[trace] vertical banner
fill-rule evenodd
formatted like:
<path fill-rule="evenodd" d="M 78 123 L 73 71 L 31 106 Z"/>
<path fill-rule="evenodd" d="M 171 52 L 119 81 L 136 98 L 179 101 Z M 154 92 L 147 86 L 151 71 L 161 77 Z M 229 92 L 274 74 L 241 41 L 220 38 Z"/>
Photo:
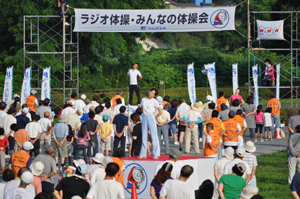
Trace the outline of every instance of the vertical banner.
<path fill-rule="evenodd" d="M 3 100 L 6 104 L 10 101 L 12 100 L 13 94 L 13 66 L 9 68 L 7 68 L 5 80 L 3 94 Z"/>
<path fill-rule="evenodd" d="M 30 95 L 31 85 L 31 67 L 27 68 L 25 72 L 22 86 L 21 95 L 21 105 L 22 105 L 26 102 L 26 98 Z"/>
<path fill-rule="evenodd" d="M 233 88 L 233 94 L 235 94 L 235 92 L 238 87 L 238 63 L 234 64 L 232 66 L 232 74 Z"/>
<path fill-rule="evenodd" d="M 188 90 L 190 101 L 190 102 L 194 104 L 195 102 L 196 104 L 196 95 L 195 78 L 194 67 L 194 63 L 190 64 L 189 63 L 187 70 L 187 76 L 188 86 Z"/>
<path fill-rule="evenodd" d="M 277 75 L 276 80 L 276 99 L 278 99 L 279 101 L 280 97 L 280 72 L 281 68 L 280 64 L 277 64 L 276 67 L 276 71 Z"/>
<path fill-rule="evenodd" d="M 257 65 L 256 65 L 252 67 L 253 76 L 254 90 L 254 102 L 255 106 L 258 106 L 258 87 L 257 78 L 258 76 Z"/>
<path fill-rule="evenodd" d="M 41 100 L 44 100 L 46 98 L 51 99 L 51 69 L 50 67 L 48 68 L 44 68 L 43 71 L 42 85 Z"/>
<path fill-rule="evenodd" d="M 215 67 L 215 63 L 210 64 L 204 65 L 206 70 L 207 70 L 207 76 L 209 81 L 211 92 L 213 98 L 214 103 L 216 103 L 217 97 L 217 93 L 216 76 Z"/>

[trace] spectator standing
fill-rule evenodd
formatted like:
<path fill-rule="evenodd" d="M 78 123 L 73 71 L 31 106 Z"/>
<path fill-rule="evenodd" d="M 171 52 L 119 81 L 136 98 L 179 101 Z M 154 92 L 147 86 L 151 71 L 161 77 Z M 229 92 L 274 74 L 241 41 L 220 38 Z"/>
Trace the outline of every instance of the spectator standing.
<path fill-rule="evenodd" d="M 229 110 L 233 110 L 235 113 L 239 108 L 240 110 L 240 101 L 238 99 L 234 99 L 236 100 L 233 100 L 232 104 L 229 108 Z"/>
<path fill-rule="evenodd" d="M 74 107 L 73 104 L 74 106 L 74 101 L 70 101 L 68 104 L 68 107 L 64 108 L 60 116 L 60 117 L 63 116 L 68 117 L 69 114 L 73 114 L 76 113 L 76 112 L 73 107 Z"/>
<path fill-rule="evenodd" d="M 10 108 L 15 108 L 13 109 L 17 110 L 17 112 L 21 111 L 22 107 L 21 109 L 20 99 L 20 96 L 18 94 L 14 94 L 13 96 L 13 100 L 9 102 L 8 103 L 6 107 L 7 112 Z"/>
<path fill-rule="evenodd" d="M 121 90 L 117 90 L 116 95 L 117 96 L 112 97 L 111 102 L 112 108 L 114 111 L 114 108 L 118 105 L 117 100 L 118 99 L 122 100 L 121 101 L 120 105 L 121 104 L 125 106 L 125 101 L 123 96 L 122 98 L 123 91 Z"/>
<path fill-rule="evenodd" d="M 74 134 L 72 130 L 72 128 L 69 124 L 68 127 L 69 129 L 67 139 L 67 144 L 68 156 L 69 166 L 71 166 L 73 161 L 72 160 L 72 153 L 74 152 L 74 148 L 73 143 L 75 139 L 74 138 Z"/>
<path fill-rule="evenodd" d="M 72 130 L 72 134 L 75 135 L 80 127 L 81 126 L 81 122 L 77 114 L 78 113 L 72 113 L 74 114 L 69 114 L 67 118 L 67 124 L 71 126 Z M 75 138 L 72 144 L 73 146 L 73 154 L 75 157 L 76 149 L 76 140 Z"/>
<path fill-rule="evenodd" d="M 221 112 L 219 114 L 219 119 L 223 121 L 223 122 L 229 119 L 228 115 L 230 111 L 231 110 L 229 110 L 227 105 L 223 103 L 222 105 L 221 103 Z"/>
<path fill-rule="evenodd" d="M 123 107 L 120 107 L 120 114 L 116 115 L 114 118 L 113 123 L 113 127 L 115 134 L 114 139 L 113 150 L 116 150 L 118 147 L 120 141 L 121 143 L 121 148 L 123 148 L 125 152 L 126 137 L 125 132 L 125 131 L 128 125 L 128 118 L 129 117 L 125 116 L 126 107 L 125 106 L 121 106 Z"/>
<path fill-rule="evenodd" d="M 170 121 L 170 115 L 168 111 L 171 107 L 171 105 L 170 104 L 166 104 L 163 108 L 162 113 L 159 117 L 156 118 L 157 128 L 157 134 L 158 138 L 161 138 L 161 135 L 163 135 L 163 137 L 165 145 L 165 153 L 167 156 L 170 152 L 169 147 L 169 141 L 168 128 L 168 124 Z M 160 146 L 162 146 L 161 139 L 159 139 L 160 143 Z M 156 115 L 160 112 L 156 111 L 155 115 Z"/>
<path fill-rule="evenodd" d="M 256 170 L 257 165 L 258 167 L 257 160 L 256 156 L 251 153 L 254 153 L 256 151 L 256 147 L 255 147 L 253 142 L 249 141 L 247 141 L 244 145 L 245 152 L 246 152 L 243 159 L 244 162 L 248 163 L 248 164 L 250 167 L 251 171 L 250 182 L 249 181 L 248 185 L 252 185 L 256 187 L 256 175 L 255 177 Z"/>
<path fill-rule="evenodd" d="M 214 100 L 212 96 L 211 95 L 207 95 L 206 98 L 207 102 L 202 105 L 203 110 L 204 109 L 208 109 L 209 107 L 207 106 L 211 103 L 213 103 L 213 99 Z"/>
<path fill-rule="evenodd" d="M 171 102 L 171 108 L 167 111 L 170 113 L 170 117 L 171 119 L 170 123 L 167 124 L 168 128 L 168 130 L 171 128 L 174 139 L 174 145 L 179 145 L 178 140 L 176 126 L 177 128 L 176 119 L 178 120 L 179 119 L 178 115 L 177 106 L 178 102 L 177 99 L 173 99 Z"/>
<path fill-rule="evenodd" d="M 272 114 L 271 112 L 272 118 L 272 127 L 273 127 L 275 123 L 275 126 L 277 135 L 277 139 L 281 139 L 280 132 L 281 123 L 280 122 L 280 116 L 281 104 L 279 100 L 275 98 L 277 97 L 276 96 L 273 92 L 272 94 L 271 92 L 270 97 L 271 98 L 268 102 L 268 107 L 272 108 Z"/>
<path fill-rule="evenodd" d="M 100 99 L 98 95 L 94 95 L 93 98 L 94 99 L 90 102 L 96 107 L 100 105 L 97 101 L 101 100 Z"/>
<path fill-rule="evenodd" d="M 49 108 L 50 100 L 47 98 L 46 97 L 43 101 L 43 106 L 39 107 L 37 110 L 36 114 L 40 116 L 42 118 L 44 117 L 44 113 L 47 112 L 51 113 L 51 109 Z"/>
<path fill-rule="evenodd" d="M 26 126 L 30 121 L 26 115 L 28 114 L 29 110 L 29 108 L 25 107 L 22 110 L 22 114 L 18 116 L 16 116 L 16 118 L 19 129 L 25 129 Z"/>
<path fill-rule="evenodd" d="M 133 69 L 131 69 L 129 70 L 127 75 L 130 80 L 130 93 L 129 104 L 132 105 L 133 93 L 133 91 L 135 91 L 137 96 L 138 102 L 139 105 L 141 102 L 139 86 L 139 81 L 143 78 L 142 75 L 138 69 L 137 71 L 137 69 L 139 65 L 140 64 L 136 63 L 133 65 Z"/>
<path fill-rule="evenodd" d="M 206 123 L 207 135 L 207 141 L 205 144 L 204 152 L 204 156 L 211 157 L 217 157 L 218 155 L 218 150 L 222 145 L 222 140 L 218 131 L 214 131 L 214 125 L 211 123 Z"/>
<path fill-rule="evenodd" d="M 103 110 L 104 109 L 103 106 L 99 105 L 95 108 L 95 120 L 98 121 L 99 129 L 100 127 L 103 123 L 104 123 L 102 117 L 101 115 L 100 117 L 100 114 Z M 101 151 L 101 139 L 100 132 L 99 130 L 97 134 L 98 146 L 98 151 Z"/>
<path fill-rule="evenodd" d="M 123 106 L 126 106 L 122 104 L 122 102 L 120 98 L 119 98 L 115 100 L 116 102 L 115 101 L 116 105 L 117 106 L 113 107 L 114 116 L 120 113 L 120 108 Z"/>
<path fill-rule="evenodd" d="M 76 148 L 76 152 L 74 158 L 76 160 L 77 160 L 79 152 L 82 150 L 83 151 L 83 155 L 85 162 L 88 162 L 86 151 L 88 146 L 88 142 L 90 139 L 89 133 L 87 129 L 87 124 L 85 123 L 84 122 L 81 126 L 80 130 L 78 131 L 74 137 L 78 140 L 77 143 Z"/>
<path fill-rule="evenodd" d="M 89 133 L 90 139 L 88 143 L 88 150 L 87 155 L 89 158 L 90 162 L 92 162 L 92 158 L 97 152 L 98 154 L 98 146 L 97 133 L 99 129 L 99 126 L 98 121 L 95 120 L 95 113 L 92 111 L 89 112 L 89 118 L 90 118 L 87 122 L 86 120 L 87 130 Z M 91 150 L 93 147 L 93 155 Z"/>
<path fill-rule="evenodd" d="M 73 93 L 72 92 L 71 97 L 67 102 L 68 105 L 70 101 L 74 101 L 75 102 L 77 97 L 77 93 Z"/>
<path fill-rule="evenodd" d="M 183 118 L 190 109 L 190 106 L 185 102 L 184 98 L 180 97 L 178 101 L 180 105 L 179 105 L 177 109 L 178 113 L 179 124 L 178 127 L 179 141 L 180 147 L 179 145 L 179 150 L 182 150 L 182 145 L 185 132 L 187 123 Z"/>
<path fill-rule="evenodd" d="M 236 99 L 238 99 L 240 103 L 240 104 L 244 104 L 244 101 L 241 95 L 240 94 L 241 90 L 238 88 L 237 88 L 234 95 L 231 95 L 231 96 L 229 100 L 229 104 L 230 104 Z"/>
<path fill-rule="evenodd" d="M 136 112 L 131 115 L 131 119 L 134 124 L 133 131 L 131 135 L 132 135 L 132 145 L 131 156 L 139 156 L 142 144 L 142 124 L 140 119 L 140 115 Z"/>
<path fill-rule="evenodd" d="M 82 94 L 79 100 L 78 98 L 73 104 L 74 107 L 73 107 L 75 111 L 82 110 L 85 108 L 86 104 L 84 102 L 85 98 L 86 100 L 86 95 L 84 94 Z"/>
<path fill-rule="evenodd" d="M 94 184 L 91 181 L 93 171 L 98 168 L 102 167 L 102 166 L 101 162 L 104 157 L 105 156 L 101 153 L 97 153 L 92 159 L 92 163 L 89 166 L 89 174 L 87 175 L 86 176 L 87 181 L 91 184 Z"/>
<path fill-rule="evenodd" d="M 6 185 L 9 181 L 16 179 L 15 178 L 14 172 L 10 169 L 5 169 L 3 173 L 2 171 L 2 180 L 0 182 L 0 199 L 4 199 L 3 198 L 4 189 Z"/>
<path fill-rule="evenodd" d="M 39 138 L 40 138 L 43 132 L 42 133 L 42 128 L 40 124 L 37 122 L 40 120 L 40 116 L 39 115 L 35 115 L 32 122 L 27 124 L 25 128 L 29 136 L 30 140 L 34 147 L 34 149 L 30 150 L 30 154 L 31 158 L 34 152 L 35 156 L 36 158 L 39 154 L 40 150 L 40 142 Z"/>
<path fill-rule="evenodd" d="M 0 159 L 1 167 L 2 175 L 4 174 L 5 166 L 5 156 L 6 148 L 8 148 L 9 144 L 9 142 L 7 138 L 4 133 L 4 129 L 2 128 L 0 128 Z"/>
<path fill-rule="evenodd" d="M 2 119 L 1 127 L 4 129 L 5 135 L 8 139 L 9 143 L 10 154 L 12 155 L 14 152 L 15 142 L 14 135 L 14 131 L 10 131 L 12 130 L 10 128 L 12 124 L 17 123 L 16 118 L 14 117 L 16 113 L 16 110 L 14 108 L 10 108 L 7 113 L 9 115 L 4 116 Z M 5 156 L 8 157 L 10 156 Z M 6 152 L 7 154 L 7 151 Z"/>
<path fill-rule="evenodd" d="M 6 110 L 5 112 L 6 107 L 6 103 L 4 102 L 0 102 L 0 126 L 1 124 L 2 118 L 7 115 Z"/>
<path fill-rule="evenodd" d="M 229 102 L 228 101 L 225 97 L 225 95 L 223 91 L 220 91 L 219 94 L 219 100 L 218 98 L 216 104 L 216 108 L 219 112 L 223 111 L 221 109 L 221 105 L 224 104 L 228 106 L 229 106 Z"/>
<path fill-rule="evenodd" d="M 41 125 L 42 135 L 40 137 L 40 145 L 41 153 L 44 153 L 45 149 L 49 146 L 51 145 L 51 137 L 52 123 L 50 119 L 51 118 L 50 113 L 51 112 L 45 112 L 44 115 L 44 117 L 39 120 L 38 123 L 39 124 Z"/>
<path fill-rule="evenodd" d="M 230 146 L 231 147 L 234 149 L 237 149 L 238 143 L 238 137 L 242 131 L 242 130 L 239 123 L 238 122 L 234 120 L 235 114 L 235 112 L 234 111 L 230 111 L 229 114 L 229 119 L 225 121 L 224 120 L 224 124 L 225 132 L 223 137 L 224 141 L 224 147 L 225 149 Z"/>
<path fill-rule="evenodd" d="M 288 124 L 289 133 L 289 137 L 296 132 L 295 131 L 296 126 L 300 124 L 300 109 L 297 113 L 297 115 L 290 117 Z M 269 106 L 269 110 L 272 110 L 271 106 L 270 108 Z M 271 117 L 271 121 L 272 123 L 272 119 Z"/>
<path fill-rule="evenodd" d="M 215 103 L 211 102 L 213 103 L 208 104 L 208 108 L 204 109 L 201 114 L 201 115 L 203 119 L 203 125 L 204 127 L 206 123 L 211 119 L 212 119 L 212 113 L 215 108 Z M 202 148 L 204 149 L 206 141 L 206 136 L 204 132 L 203 137 L 202 144 Z"/>
<path fill-rule="evenodd" d="M 92 109 L 90 108 L 93 107 L 93 111 L 95 111 L 95 107 L 97 107 L 93 104 L 92 103 L 89 99 L 86 99 L 85 101 L 86 105 L 87 106 L 83 109 L 84 113 L 90 113 L 88 112 Z"/>
<path fill-rule="evenodd" d="M 111 105 L 109 99 L 109 97 L 107 102 L 105 102 L 105 107 L 106 109 L 102 112 L 99 114 L 102 118 L 104 114 L 105 115 L 108 115 L 110 119 L 109 122 L 109 123 L 113 123 L 114 115 L 113 111 L 111 109 Z"/>
<path fill-rule="evenodd" d="M 241 132 L 238 137 L 238 147 L 243 147 L 244 142 L 243 135 L 244 137 L 244 132 L 245 132 L 247 128 L 247 124 L 245 119 L 242 117 L 243 111 L 240 109 L 239 108 L 236 112 L 236 114 L 234 118 L 234 120 L 238 122 L 241 128 Z"/>
<path fill-rule="evenodd" d="M 119 170 L 117 174 L 116 176 L 115 174 L 115 181 L 120 183 L 120 185 L 121 183 L 123 188 L 124 186 L 124 174 L 125 166 L 125 162 L 120 159 L 124 156 L 125 152 L 123 148 L 118 148 L 113 152 L 113 156 L 112 158 L 114 163 L 118 164 L 119 168 Z"/>
<path fill-rule="evenodd" d="M 24 129 L 19 129 L 18 125 L 16 124 L 12 124 L 11 127 L 11 131 L 12 131 L 16 132 L 14 133 L 14 137 L 16 142 L 16 147 L 18 148 L 15 148 L 16 150 L 17 151 L 22 148 L 23 143 L 30 140 L 29 136 L 26 130 Z"/>
<path fill-rule="evenodd" d="M 300 171 L 300 125 L 297 125 L 295 128 L 294 134 L 291 135 L 289 139 L 288 145 L 289 153 L 288 161 L 289 165 L 289 174 L 288 181 L 290 185 L 295 174 L 296 168 L 297 166 L 297 170 Z"/>
<path fill-rule="evenodd" d="M 271 142 L 272 138 L 272 118 L 271 114 L 272 108 L 268 107 L 265 112 L 264 115 L 264 121 L 265 137 L 265 141 L 267 141 L 268 135 L 268 131 L 269 133 L 269 139 Z M 294 130 L 292 131 L 293 133 L 297 124 L 298 125 L 300 123 L 300 116 L 299 119 L 299 123 L 297 121 L 293 124 L 294 128 L 293 128 Z M 291 127 L 288 124 L 288 128 L 290 132 L 289 136 L 289 138 L 291 134 L 291 129 L 289 129 L 293 126 L 292 125 L 289 119 L 289 124 L 291 124 Z"/>
<path fill-rule="evenodd" d="M 213 195 L 214 190 L 214 186 L 211 180 L 206 180 L 199 186 L 199 190 L 197 190 L 195 191 L 195 195 L 196 199 L 211 199 Z"/>
<path fill-rule="evenodd" d="M 245 116 L 245 119 L 247 124 L 247 128 L 249 129 L 251 136 L 252 142 L 255 142 L 255 127 L 256 129 L 255 117 L 254 115 L 256 111 L 256 108 L 253 101 L 253 97 L 249 95 L 245 103 L 241 106 L 241 108 Z M 244 135 L 245 137 L 245 134 Z"/>
<path fill-rule="evenodd" d="M 96 182 L 100 180 L 104 180 L 105 178 L 106 173 L 105 170 L 108 164 L 113 162 L 113 159 L 110 157 L 104 157 L 99 160 L 99 164 L 100 166 L 98 168 L 94 169 L 93 173 L 92 171 L 91 181 L 91 185 L 92 185 Z"/>
<path fill-rule="evenodd" d="M 29 109 L 29 113 L 31 114 L 31 118 L 33 118 L 36 113 L 38 105 L 38 101 L 36 97 L 35 98 L 35 94 L 38 92 L 36 90 L 32 89 L 30 92 L 30 94 L 26 99 L 25 103 L 27 104 Z"/>
<path fill-rule="evenodd" d="M 260 110 L 262 110 L 262 106 L 258 104 L 257 109 L 254 115 L 255 117 L 256 126 L 255 131 L 255 142 L 257 142 L 257 135 L 259 131 L 260 133 L 260 142 L 261 142 L 265 141 L 262 138 L 263 133 L 264 119 L 264 113 Z M 266 137 L 265 138 L 266 140 Z"/>
<path fill-rule="evenodd" d="M 33 185 L 35 189 L 35 193 L 36 195 L 42 192 L 41 178 L 40 177 L 43 172 L 44 168 L 44 164 L 43 163 L 38 161 L 39 162 L 36 162 L 30 165 L 30 170 L 31 172 L 34 176 L 33 181 L 30 183 Z"/>
<path fill-rule="evenodd" d="M 104 123 L 103 124 L 102 123 L 100 127 L 101 145 L 101 152 L 103 155 L 105 150 L 106 152 L 106 157 L 108 157 L 109 153 L 109 152 L 111 149 L 111 142 L 112 126 L 109 122 L 108 124 L 109 117 L 106 115 L 104 115 L 103 118 Z"/>

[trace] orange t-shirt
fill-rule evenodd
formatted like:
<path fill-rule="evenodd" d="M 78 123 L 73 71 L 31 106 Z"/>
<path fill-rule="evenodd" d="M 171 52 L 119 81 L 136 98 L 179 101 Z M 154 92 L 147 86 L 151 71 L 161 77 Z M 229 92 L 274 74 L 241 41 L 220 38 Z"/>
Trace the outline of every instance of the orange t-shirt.
<path fill-rule="evenodd" d="M 122 176 L 118 182 L 122 184 L 122 185 L 124 189 L 124 175 L 125 165 L 124 160 L 123 162 L 120 158 L 114 157 L 112 157 L 114 163 L 118 164 L 120 168 L 120 169 L 115 177 L 116 182 L 117 180 L 120 176 L 122 171 L 123 171 L 123 175 Z"/>
<path fill-rule="evenodd" d="M 14 133 L 14 137 L 16 141 L 20 144 L 21 148 L 22 148 L 23 143 L 27 141 L 27 139 L 29 136 L 26 130 L 24 129 L 20 129 Z"/>

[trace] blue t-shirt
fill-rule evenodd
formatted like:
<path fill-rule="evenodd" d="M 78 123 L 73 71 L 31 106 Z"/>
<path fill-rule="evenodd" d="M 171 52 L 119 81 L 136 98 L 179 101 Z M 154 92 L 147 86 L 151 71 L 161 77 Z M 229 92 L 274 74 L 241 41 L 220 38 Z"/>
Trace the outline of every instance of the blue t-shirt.
<path fill-rule="evenodd" d="M 65 1 L 60 1 L 61 5 L 61 7 L 60 6 L 59 9 L 59 13 L 63 12 L 62 11 L 62 9 L 60 8 L 63 6 L 64 6 L 64 11 L 66 11 L 68 7 L 67 6 L 68 4 L 69 6 L 68 1 L 64 0 Z"/>
<path fill-rule="evenodd" d="M 69 128 L 67 124 L 61 123 L 57 123 L 54 127 L 53 131 L 53 135 L 55 135 L 57 137 L 62 138 L 66 136 L 68 136 L 69 130 Z"/>
<path fill-rule="evenodd" d="M 121 133 L 124 127 L 124 126 L 128 126 L 128 117 L 123 114 L 119 114 L 115 116 L 113 122 L 114 126 L 115 124 L 116 126 L 117 133 Z M 123 135 L 121 136 L 124 136 L 124 132 Z"/>
<path fill-rule="evenodd" d="M 168 111 L 170 114 L 170 119 L 174 119 L 172 118 L 175 116 L 177 109 L 177 107 L 171 107 Z M 176 119 L 175 119 L 168 124 L 176 124 Z"/>
<path fill-rule="evenodd" d="M 89 115 L 90 114 L 86 113 L 84 114 L 83 114 L 80 120 L 86 122 L 89 120 Z"/>
<path fill-rule="evenodd" d="M 290 186 L 291 191 L 296 191 L 299 196 L 300 196 L 300 172 L 298 172 L 298 173 L 294 175 L 292 182 Z"/>
<path fill-rule="evenodd" d="M 25 129 L 26 125 L 30 122 L 29 118 L 25 115 L 20 115 L 16 117 L 17 122 L 19 129 Z"/>

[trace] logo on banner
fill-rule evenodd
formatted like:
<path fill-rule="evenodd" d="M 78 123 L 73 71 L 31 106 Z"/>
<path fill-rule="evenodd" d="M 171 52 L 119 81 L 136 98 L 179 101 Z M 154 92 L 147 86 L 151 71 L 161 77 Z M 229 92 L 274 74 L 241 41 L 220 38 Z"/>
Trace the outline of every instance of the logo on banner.
<path fill-rule="evenodd" d="M 263 35 L 265 34 L 269 36 L 275 35 L 279 35 L 281 32 L 281 26 L 278 26 L 274 28 L 261 26 L 259 28 L 259 35 Z"/>
<path fill-rule="evenodd" d="M 222 9 L 215 11 L 211 16 L 210 21 L 212 25 L 216 28 L 225 28 L 229 22 L 229 13 L 225 10 L 223 9 Z"/>
<path fill-rule="evenodd" d="M 211 76 L 214 76 L 215 75 L 215 71 L 213 67 L 211 68 L 206 69 L 208 70 L 208 74 Z"/>
<path fill-rule="evenodd" d="M 7 78 L 11 78 L 11 74 L 9 70 L 6 74 L 6 76 Z"/>
<path fill-rule="evenodd" d="M 189 75 L 194 75 L 194 72 L 192 68 L 189 68 L 188 71 Z"/>
<path fill-rule="evenodd" d="M 43 75 L 47 80 L 48 78 L 48 73 L 46 72 L 44 72 Z"/>
<path fill-rule="evenodd" d="M 132 188 L 134 182 L 136 187 L 137 193 L 138 195 L 144 192 L 147 186 L 148 179 L 147 174 L 144 168 L 140 165 L 136 163 L 131 163 L 133 164 L 130 164 L 124 169 L 130 171 L 127 177 L 127 183 L 124 184 L 126 190 L 130 195 Z"/>
<path fill-rule="evenodd" d="M 236 75 L 237 73 L 236 69 L 234 67 L 233 69 L 233 74 Z"/>

